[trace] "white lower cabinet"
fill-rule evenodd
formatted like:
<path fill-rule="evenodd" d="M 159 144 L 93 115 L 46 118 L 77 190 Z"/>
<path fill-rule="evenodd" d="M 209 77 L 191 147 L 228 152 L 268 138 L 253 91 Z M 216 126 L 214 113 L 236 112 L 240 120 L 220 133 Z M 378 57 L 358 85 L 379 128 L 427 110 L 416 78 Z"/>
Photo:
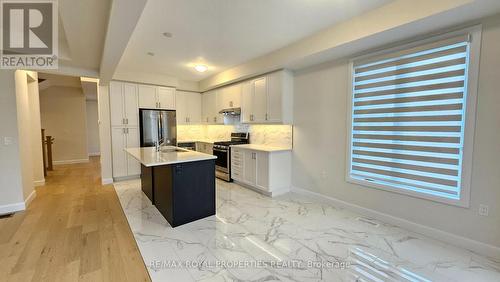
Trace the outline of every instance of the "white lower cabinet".
<path fill-rule="evenodd" d="M 231 147 L 231 177 L 236 181 L 250 187 L 267 195 L 272 196 L 284 193 L 290 190 L 291 170 L 291 151 L 279 151 L 271 152 Z"/>
<path fill-rule="evenodd" d="M 251 185 L 255 185 L 256 183 L 256 160 L 257 156 L 255 155 L 258 153 L 250 150 L 245 150 L 243 154 L 243 177 L 242 181 L 246 184 Z"/>
<path fill-rule="evenodd" d="M 126 147 L 127 148 L 139 147 L 139 133 L 138 128 L 113 127 L 111 131 L 112 131 L 112 149 L 113 171 L 113 178 L 120 178 L 130 176 L 136 176 L 140 174 L 140 165 L 138 161 L 137 161 L 127 153 L 125 151 Z"/>
<path fill-rule="evenodd" d="M 140 147 L 140 145 L 139 128 L 127 128 L 126 131 L 126 148 L 135 148 Z M 135 159 L 127 153 L 125 152 L 127 155 L 127 172 L 129 176 L 140 175 L 141 171 L 140 163 Z"/>

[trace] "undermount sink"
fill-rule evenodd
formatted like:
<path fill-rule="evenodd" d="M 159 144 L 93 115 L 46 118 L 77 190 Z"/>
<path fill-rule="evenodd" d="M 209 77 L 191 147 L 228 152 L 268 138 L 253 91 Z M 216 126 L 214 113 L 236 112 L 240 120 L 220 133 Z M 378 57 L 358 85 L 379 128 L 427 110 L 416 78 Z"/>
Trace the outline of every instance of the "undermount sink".
<path fill-rule="evenodd" d="M 176 147 L 165 147 L 160 150 L 160 152 L 168 153 L 175 152 L 187 152 L 187 150 L 178 148 Z"/>

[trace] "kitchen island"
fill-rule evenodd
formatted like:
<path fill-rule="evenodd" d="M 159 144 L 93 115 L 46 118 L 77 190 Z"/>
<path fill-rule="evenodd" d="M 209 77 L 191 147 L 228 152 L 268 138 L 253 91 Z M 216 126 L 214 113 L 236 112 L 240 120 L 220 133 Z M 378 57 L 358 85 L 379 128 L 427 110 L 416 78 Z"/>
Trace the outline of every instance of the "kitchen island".
<path fill-rule="evenodd" d="M 126 152 L 141 163 L 141 182 L 142 190 L 151 201 L 170 224 L 173 227 L 188 223 L 196 220 L 210 216 L 215 215 L 215 162 L 216 156 L 211 155 L 169 146 L 157 152 L 154 147 L 132 148 L 125 149 Z"/>

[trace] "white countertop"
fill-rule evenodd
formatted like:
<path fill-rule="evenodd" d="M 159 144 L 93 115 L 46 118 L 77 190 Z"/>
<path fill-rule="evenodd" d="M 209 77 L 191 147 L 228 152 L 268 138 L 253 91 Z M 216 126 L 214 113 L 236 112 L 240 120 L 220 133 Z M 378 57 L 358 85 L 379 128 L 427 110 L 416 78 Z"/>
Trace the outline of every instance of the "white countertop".
<path fill-rule="evenodd" d="M 293 148 L 285 147 L 280 147 L 264 145 L 254 144 L 242 144 L 238 145 L 231 145 L 231 147 L 244 149 L 260 151 L 271 152 L 287 151 L 291 151 L 292 149 Z"/>
<path fill-rule="evenodd" d="M 218 158 L 216 156 L 202 153 L 194 151 L 187 150 L 180 148 L 170 146 L 167 148 L 177 148 L 178 151 L 166 152 L 156 152 L 154 147 L 129 148 L 124 150 L 129 154 L 145 166 L 147 167 L 165 165 L 197 161 L 209 160 Z"/>
<path fill-rule="evenodd" d="M 202 139 L 199 139 L 195 140 L 177 140 L 177 143 L 190 143 L 194 142 L 195 144 L 195 142 L 208 143 L 213 144 L 215 142 L 222 141 L 220 140 L 216 140 Z"/>

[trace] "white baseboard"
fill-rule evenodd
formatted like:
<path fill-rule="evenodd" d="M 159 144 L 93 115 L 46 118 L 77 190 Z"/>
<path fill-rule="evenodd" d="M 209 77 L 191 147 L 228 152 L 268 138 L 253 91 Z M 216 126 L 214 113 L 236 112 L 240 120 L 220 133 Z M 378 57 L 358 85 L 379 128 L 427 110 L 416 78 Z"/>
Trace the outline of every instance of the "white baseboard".
<path fill-rule="evenodd" d="M 45 179 L 41 179 L 43 180 L 35 180 L 34 182 L 34 186 L 36 187 L 45 185 Z"/>
<path fill-rule="evenodd" d="M 135 179 L 137 179 L 141 177 L 140 173 L 139 175 L 132 175 L 120 177 L 114 177 L 113 180 L 115 182 L 125 181 Z"/>
<path fill-rule="evenodd" d="M 0 215 L 12 213 L 21 211 L 26 210 L 26 209 L 36 197 L 36 190 L 33 190 L 27 198 L 26 198 L 24 202 L 22 202 L 0 206 Z"/>
<path fill-rule="evenodd" d="M 101 185 L 106 185 L 114 183 L 113 182 L 113 178 L 103 178 L 101 182 L 103 184 Z"/>
<path fill-rule="evenodd" d="M 377 219 L 386 223 L 392 224 L 403 228 L 452 245 L 463 248 L 488 257 L 496 259 L 500 259 L 500 248 L 495 246 L 484 243 L 464 237 L 413 222 L 397 217 L 353 204 L 328 196 L 300 188 L 296 187 L 292 187 L 292 192 L 307 195 L 321 200 L 330 202 L 332 204 L 358 213 L 365 216 Z"/>
<path fill-rule="evenodd" d="M 19 202 L 19 203 L 4 205 L 0 206 L 0 215 L 2 215 L 16 212 L 25 210 L 25 206 L 26 207 L 24 202 Z"/>
<path fill-rule="evenodd" d="M 89 161 L 88 157 L 87 159 L 83 159 L 65 160 L 53 161 L 53 164 L 56 165 L 70 164 L 85 163 L 89 162 Z"/>
<path fill-rule="evenodd" d="M 27 208 L 36 197 L 36 190 L 33 190 L 30 195 L 26 198 L 25 203 L 25 208 Z"/>
<path fill-rule="evenodd" d="M 93 153 L 88 153 L 88 156 L 91 157 L 96 156 L 100 156 L 101 153 L 99 152 L 91 152 Z"/>

